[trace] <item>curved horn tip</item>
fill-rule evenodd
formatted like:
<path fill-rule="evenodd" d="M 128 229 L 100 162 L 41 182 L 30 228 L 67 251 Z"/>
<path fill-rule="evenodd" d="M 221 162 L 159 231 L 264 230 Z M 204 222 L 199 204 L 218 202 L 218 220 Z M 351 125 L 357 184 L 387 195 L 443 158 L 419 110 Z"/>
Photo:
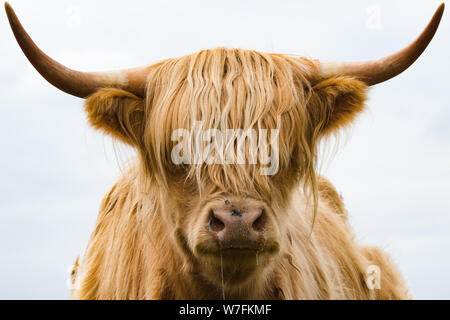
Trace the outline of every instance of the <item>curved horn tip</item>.
<path fill-rule="evenodd" d="M 13 9 L 11 5 L 7 2 L 4 3 L 5 11 L 6 11 L 8 15 L 12 12 L 13 12 Z"/>
<path fill-rule="evenodd" d="M 7 2 L 4 3 L 5 12 L 6 12 L 9 23 L 11 24 L 16 20 L 18 19 L 12 6 Z"/>
<path fill-rule="evenodd" d="M 120 70 L 112 72 L 81 72 L 74 70 L 68 68 L 47 56 L 33 41 L 26 32 L 9 3 L 4 3 L 6 13 L 12 30 L 16 40 L 27 58 L 38 72 L 50 83 L 57 88 L 67 93 L 81 98 L 85 98 L 100 88 L 106 87 L 119 88 L 135 94 L 141 97 L 145 96 L 145 84 L 148 73 L 148 66 L 132 69 Z"/>
<path fill-rule="evenodd" d="M 445 10 L 445 4 L 443 1 L 436 10 L 436 11 L 433 18 L 435 17 L 439 17 L 439 21 L 441 19 L 443 14 Z"/>
<path fill-rule="evenodd" d="M 323 63 L 319 62 L 319 66 L 323 75 L 327 76 L 331 74 L 344 74 L 356 77 L 370 86 L 384 82 L 400 74 L 410 67 L 421 55 L 426 49 L 433 38 L 438 28 L 445 9 L 445 3 L 441 3 L 435 12 L 429 23 L 418 38 L 407 47 L 395 53 L 380 59 L 362 62 L 327 62 Z"/>

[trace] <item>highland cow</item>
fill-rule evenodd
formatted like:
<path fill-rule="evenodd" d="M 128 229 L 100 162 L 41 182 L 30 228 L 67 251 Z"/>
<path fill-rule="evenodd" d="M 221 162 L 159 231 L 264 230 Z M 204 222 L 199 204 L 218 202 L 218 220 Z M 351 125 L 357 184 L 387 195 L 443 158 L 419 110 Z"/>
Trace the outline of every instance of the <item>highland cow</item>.
<path fill-rule="evenodd" d="M 75 285 L 71 298 L 80 299 L 405 299 L 411 296 L 401 276 L 386 254 L 375 247 L 361 247 L 356 244 L 342 199 L 331 183 L 316 173 L 319 142 L 349 125 L 364 109 L 368 87 L 393 78 L 408 68 L 424 51 L 436 32 L 444 10 L 442 3 L 420 37 L 405 49 L 379 60 L 356 63 L 323 62 L 289 55 L 262 53 L 250 50 L 218 48 L 162 61 L 145 67 L 105 73 L 88 73 L 71 70 L 48 57 L 37 47 L 25 31 L 10 6 L 6 4 L 6 11 L 14 34 L 25 55 L 44 78 L 62 91 L 86 99 L 85 108 L 90 125 L 135 148 L 136 159 L 103 200 L 97 222 L 86 251 L 73 273 Z M 200 121 L 208 129 L 223 132 L 231 129 L 254 132 L 258 139 L 265 131 L 268 142 L 258 146 L 277 156 L 277 167 L 273 174 L 261 174 L 268 162 L 252 161 L 224 163 L 217 161 L 174 161 L 172 155 L 177 142 L 172 139 L 177 129 L 191 132 L 195 123 Z M 237 151 L 239 143 L 227 141 L 227 148 L 209 155 L 221 157 L 230 150 Z M 248 136 L 242 144 L 244 157 L 252 157 Z M 195 139 L 185 139 L 184 146 L 196 148 Z M 380 278 L 372 284 L 371 271 Z"/>

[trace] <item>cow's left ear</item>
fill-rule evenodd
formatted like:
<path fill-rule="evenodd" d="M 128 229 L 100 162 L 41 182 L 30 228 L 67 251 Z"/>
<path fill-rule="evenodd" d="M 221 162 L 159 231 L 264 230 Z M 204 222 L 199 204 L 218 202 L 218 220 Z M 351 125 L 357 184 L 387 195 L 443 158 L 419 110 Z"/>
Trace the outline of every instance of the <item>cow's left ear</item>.
<path fill-rule="evenodd" d="M 364 110 L 368 87 L 365 83 L 349 77 L 336 76 L 321 81 L 312 87 L 312 92 L 311 97 L 307 106 L 310 118 L 312 122 L 313 130 L 317 130 L 322 135 L 327 135 L 332 133 L 340 128 L 350 124 L 360 112 Z"/>
<path fill-rule="evenodd" d="M 140 146 L 142 139 L 145 121 L 144 112 L 144 100 L 131 93 L 120 89 L 109 88 L 99 90 L 88 98 L 85 103 L 85 107 L 90 125 L 132 146 Z"/>

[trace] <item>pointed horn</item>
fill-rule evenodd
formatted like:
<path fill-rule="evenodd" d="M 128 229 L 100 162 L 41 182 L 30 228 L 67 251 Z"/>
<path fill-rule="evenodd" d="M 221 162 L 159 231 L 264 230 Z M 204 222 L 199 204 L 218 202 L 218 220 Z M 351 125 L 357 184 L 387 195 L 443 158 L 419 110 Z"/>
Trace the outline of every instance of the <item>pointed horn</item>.
<path fill-rule="evenodd" d="M 146 79 L 150 68 L 146 67 L 125 70 L 106 72 L 81 72 L 70 69 L 52 59 L 39 49 L 29 36 L 21 24 L 14 11 L 8 3 L 5 3 L 5 8 L 9 21 L 11 27 L 17 41 L 27 58 L 36 69 L 46 80 L 59 89 L 69 94 L 82 98 L 86 98 L 100 88 L 108 87 L 119 88 L 130 92 L 141 97 L 145 96 Z"/>
<path fill-rule="evenodd" d="M 436 11 L 433 17 L 428 25 L 422 33 L 412 44 L 400 51 L 389 56 L 376 60 L 364 62 L 317 62 L 320 70 L 321 76 L 326 77 L 333 75 L 345 75 L 352 76 L 364 82 L 370 86 L 378 84 L 388 80 L 400 74 L 413 64 L 425 50 L 435 34 L 437 30 L 445 8 L 445 4 L 443 2 Z"/>

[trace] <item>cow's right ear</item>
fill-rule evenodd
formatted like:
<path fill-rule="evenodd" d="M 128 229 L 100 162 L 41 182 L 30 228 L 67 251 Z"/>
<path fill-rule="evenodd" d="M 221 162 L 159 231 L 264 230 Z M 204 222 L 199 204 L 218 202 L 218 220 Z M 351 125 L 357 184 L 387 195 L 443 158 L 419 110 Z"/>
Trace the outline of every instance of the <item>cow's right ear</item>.
<path fill-rule="evenodd" d="M 106 88 L 100 90 L 88 97 L 85 103 L 85 107 L 90 125 L 132 146 L 139 146 L 142 139 L 145 119 L 144 114 L 144 100 L 124 90 L 112 88 Z"/>

